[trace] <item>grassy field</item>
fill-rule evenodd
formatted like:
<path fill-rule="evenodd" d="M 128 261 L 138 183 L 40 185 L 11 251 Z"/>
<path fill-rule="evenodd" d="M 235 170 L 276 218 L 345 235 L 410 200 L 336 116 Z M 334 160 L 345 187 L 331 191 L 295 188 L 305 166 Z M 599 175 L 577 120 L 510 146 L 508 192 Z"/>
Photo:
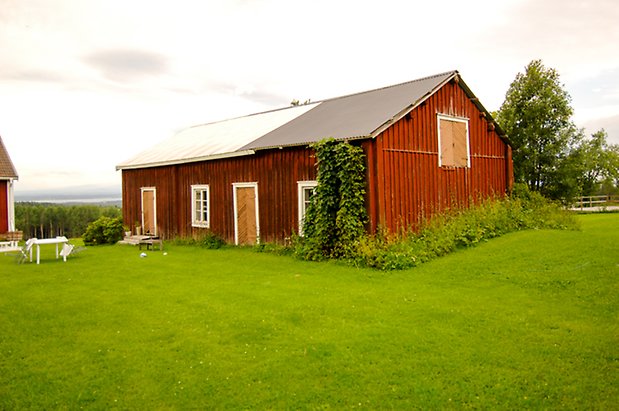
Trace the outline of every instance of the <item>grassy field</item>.
<path fill-rule="evenodd" d="M 0 256 L 0 409 L 378 409 L 445 408 L 520 409 L 524 408 L 617 409 L 619 401 L 619 214 L 579 216 L 581 231 L 538 230 L 514 233 L 406 271 L 387 273 L 329 263 L 310 263 L 244 249 L 207 250 L 176 246 L 140 259 L 138 250 L 130 246 L 90 247 L 65 263 L 54 260 L 53 247 L 44 249 L 41 264 L 15 264 L 12 258 Z"/>

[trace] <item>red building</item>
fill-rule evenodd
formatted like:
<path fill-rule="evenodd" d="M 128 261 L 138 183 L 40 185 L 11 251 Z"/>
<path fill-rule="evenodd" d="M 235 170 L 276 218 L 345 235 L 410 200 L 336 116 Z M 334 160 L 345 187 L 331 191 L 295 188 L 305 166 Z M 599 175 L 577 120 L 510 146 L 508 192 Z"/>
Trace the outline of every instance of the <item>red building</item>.
<path fill-rule="evenodd" d="M 7 232 L 11 232 L 15 231 L 14 200 L 13 183 L 18 179 L 18 175 L 1 138 L 0 139 L 0 237 L 4 238 Z"/>
<path fill-rule="evenodd" d="M 307 202 L 316 183 L 315 159 L 309 145 L 328 137 L 349 141 L 362 147 L 366 155 L 366 205 L 370 219 L 368 230 L 385 227 L 393 231 L 403 227 L 413 227 L 432 214 L 456 205 L 465 205 L 483 198 L 505 195 L 512 185 L 512 160 L 509 142 L 489 113 L 481 104 L 455 70 L 398 85 L 189 128 L 117 166 L 122 172 L 124 221 L 128 224 L 138 223 L 145 232 L 166 237 L 197 237 L 209 230 L 236 244 L 281 241 L 299 230 Z"/>

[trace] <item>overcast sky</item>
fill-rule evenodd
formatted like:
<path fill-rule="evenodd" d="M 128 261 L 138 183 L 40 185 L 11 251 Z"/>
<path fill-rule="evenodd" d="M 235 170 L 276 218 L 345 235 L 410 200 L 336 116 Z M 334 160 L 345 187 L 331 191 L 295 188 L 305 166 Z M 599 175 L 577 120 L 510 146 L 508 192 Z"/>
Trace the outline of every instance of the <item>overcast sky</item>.
<path fill-rule="evenodd" d="M 314 101 L 390 85 L 456 69 L 488 110 L 498 110 L 513 79 L 532 59 L 542 59 L 545 66 L 557 69 L 575 108 L 574 121 L 590 134 L 604 126 L 612 143 L 619 143 L 619 8 L 615 0 L 579 1 L 562 0 L 444 1 L 384 0 L 371 2 L 327 0 L 301 1 L 283 0 L 0 0 L 0 134 L 18 171 L 17 193 L 34 189 L 84 185 L 120 185 L 120 174 L 114 166 L 152 145 L 189 126 L 286 106 L 294 99 Z"/>

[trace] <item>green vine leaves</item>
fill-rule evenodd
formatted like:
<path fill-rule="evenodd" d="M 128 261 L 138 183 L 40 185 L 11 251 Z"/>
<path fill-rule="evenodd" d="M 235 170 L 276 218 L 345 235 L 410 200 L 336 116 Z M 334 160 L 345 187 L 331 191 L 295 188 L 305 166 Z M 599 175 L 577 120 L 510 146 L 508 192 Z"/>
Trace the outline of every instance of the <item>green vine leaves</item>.
<path fill-rule="evenodd" d="M 318 184 L 307 211 L 304 222 L 304 233 L 305 237 L 300 252 L 305 259 L 318 260 L 328 258 L 345 258 L 354 256 L 357 248 L 359 239 L 364 236 L 367 214 L 364 203 L 365 195 L 365 167 L 363 150 L 348 143 L 329 138 L 311 145 L 315 151 L 317 160 L 317 178 Z"/>

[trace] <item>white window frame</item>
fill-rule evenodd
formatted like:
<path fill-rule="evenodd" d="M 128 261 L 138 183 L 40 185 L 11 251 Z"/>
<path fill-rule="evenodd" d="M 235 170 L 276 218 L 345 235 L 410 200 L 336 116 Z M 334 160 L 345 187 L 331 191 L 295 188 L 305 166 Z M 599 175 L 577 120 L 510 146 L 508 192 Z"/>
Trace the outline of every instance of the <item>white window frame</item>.
<path fill-rule="evenodd" d="M 443 120 L 464 123 L 466 127 L 466 143 L 467 159 L 467 163 L 466 167 L 469 168 L 471 167 L 470 142 L 469 122 L 468 118 L 452 116 L 438 113 L 437 116 L 437 123 L 438 145 L 438 163 L 439 167 L 443 167 L 442 160 L 441 129 L 440 124 L 442 119 Z M 456 168 L 456 166 L 448 165 L 444 167 L 452 167 Z"/>
<path fill-rule="evenodd" d="M 210 202 L 210 189 L 208 184 L 197 184 L 195 185 L 191 185 L 191 217 L 192 227 L 203 228 L 210 228 L 210 213 L 211 209 Z M 206 203 L 206 221 L 200 221 L 196 219 L 196 199 L 197 201 L 196 194 L 199 191 L 206 194 L 206 199 L 202 199 L 201 201 Z"/>
<path fill-rule="evenodd" d="M 301 236 L 303 236 L 303 221 L 305 217 L 306 211 L 307 211 L 304 199 L 304 193 L 305 189 L 311 188 L 315 189 L 319 183 L 316 181 L 297 181 L 298 189 L 298 212 L 299 234 Z"/>

